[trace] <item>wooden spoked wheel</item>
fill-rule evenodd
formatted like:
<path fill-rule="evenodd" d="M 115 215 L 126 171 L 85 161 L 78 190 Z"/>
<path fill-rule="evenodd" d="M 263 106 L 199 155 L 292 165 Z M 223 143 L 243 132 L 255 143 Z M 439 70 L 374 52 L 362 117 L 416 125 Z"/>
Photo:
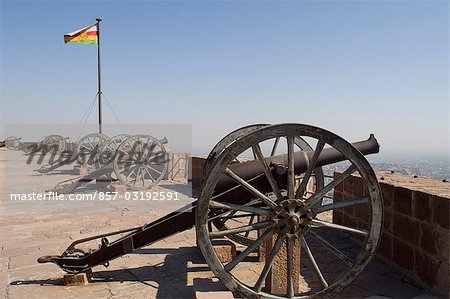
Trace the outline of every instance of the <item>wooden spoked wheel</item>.
<path fill-rule="evenodd" d="M 256 124 L 240 128 L 230 133 L 220 140 L 211 151 L 205 163 L 204 170 L 204 174 L 202 184 L 209 175 L 209 173 L 216 158 L 231 144 L 242 137 L 247 135 L 261 128 L 268 126 L 268 124 Z M 245 224 L 250 225 L 257 220 L 255 216 L 241 211 L 230 211 L 211 221 L 218 230 L 227 230 L 233 228 L 233 226 Z M 249 245 L 255 241 L 256 234 L 249 231 L 231 235 L 227 235 L 226 237 L 240 244 Z M 317 167 L 314 172 L 313 182 L 314 184 L 314 189 L 319 188 L 323 188 L 324 180 L 323 172 L 321 167 Z M 293 142 L 303 151 L 312 150 L 311 146 L 303 139 L 296 135 Z M 270 156 L 276 156 L 280 139 L 281 138 L 276 138 L 270 148 Z M 236 156 L 232 163 L 238 163 L 247 158 Z M 250 206 L 258 204 L 258 201 L 253 201 L 246 204 Z M 253 159 L 256 159 L 256 154 L 252 153 Z"/>
<path fill-rule="evenodd" d="M 124 134 L 120 134 L 110 138 L 102 147 L 100 151 L 98 162 L 98 166 L 101 167 L 111 164 L 114 160 L 117 153 L 117 151 L 121 143 L 130 137 L 132 135 Z"/>
<path fill-rule="evenodd" d="M 50 153 L 54 154 L 63 152 L 65 150 L 66 146 L 66 138 L 60 135 L 49 135 L 44 138 L 39 145 L 44 153 Z"/>
<path fill-rule="evenodd" d="M 10 136 L 5 139 L 5 147 L 10 150 L 18 150 L 22 145 L 22 143 L 21 138 L 16 137 L 14 136 Z"/>
<path fill-rule="evenodd" d="M 98 133 L 93 133 L 87 135 L 80 139 L 77 145 L 77 154 L 78 152 L 77 161 L 80 165 L 95 166 L 98 162 L 99 157 L 102 148 L 109 138 L 106 135 Z"/>
<path fill-rule="evenodd" d="M 167 172 L 168 166 L 168 155 L 162 143 L 152 136 L 146 135 L 136 135 L 129 138 L 122 142 L 118 148 L 113 165 L 115 174 L 122 184 L 124 184 L 128 189 L 135 190 L 144 190 L 149 189 L 155 186 L 163 179 Z"/>
<path fill-rule="evenodd" d="M 349 143 L 335 134 L 319 128 L 300 124 L 283 124 L 263 127 L 240 138 L 226 148 L 215 160 L 203 186 L 196 209 L 196 229 L 198 244 L 210 268 L 226 287 L 244 297 L 273 298 L 330 298 L 337 294 L 357 277 L 374 255 L 381 233 L 383 209 L 381 192 L 374 172 L 369 163 L 359 151 Z M 314 189 L 312 194 L 306 192 L 310 180 L 314 173 L 321 154 L 332 151 L 340 153 L 346 166 L 345 170 L 324 186 Z M 249 231 L 257 232 L 257 236 L 253 242 L 243 246 L 238 244 L 238 254 L 231 262 L 221 263 L 212 245 L 211 240 Z M 364 196 L 347 198 L 334 202 L 326 202 L 321 200 L 353 173 L 359 175 L 367 192 Z M 334 223 L 325 215 L 337 209 L 363 206 L 369 209 L 367 224 L 347 225 Z M 230 213 L 244 212 L 258 219 L 250 224 L 244 224 L 225 230 L 215 230 L 210 223 L 222 217 L 229 217 Z M 281 293 L 269 291 L 265 282 L 277 259 L 278 266 L 282 263 L 287 275 L 286 290 Z M 255 152 L 256 158 L 252 165 L 246 163 L 245 168 L 258 167 L 265 177 L 266 183 L 260 184 L 248 177 L 246 170 L 232 162 L 236 157 L 247 151 Z M 231 180 L 241 189 L 247 192 L 247 196 L 228 197 L 222 193 L 222 186 L 228 184 Z M 273 143 L 277 138 L 280 145 L 284 143 L 285 154 L 270 157 L 270 151 L 265 148 L 266 142 Z M 296 136 L 307 139 L 314 150 L 309 152 L 302 151 L 294 142 Z M 267 250 L 264 261 L 259 262 L 255 254 L 262 245 Z M 301 249 L 301 268 L 294 262 L 294 258 Z M 307 162 L 304 170 L 297 163 L 297 159 L 302 158 Z M 300 182 L 296 184 L 295 178 L 300 172 L 304 173 Z M 273 247 L 266 247 L 270 242 Z M 297 272 L 300 278 L 296 279 Z"/>

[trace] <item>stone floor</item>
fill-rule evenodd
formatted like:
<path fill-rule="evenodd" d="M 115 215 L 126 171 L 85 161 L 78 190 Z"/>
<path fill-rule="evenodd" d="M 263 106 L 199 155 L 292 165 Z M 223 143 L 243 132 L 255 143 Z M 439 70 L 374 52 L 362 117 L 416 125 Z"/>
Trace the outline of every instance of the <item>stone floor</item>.
<path fill-rule="evenodd" d="M 93 235 L 141 225 L 165 214 L 167 210 L 178 208 L 181 203 L 193 201 L 188 196 L 189 185 L 184 187 L 163 182 L 160 190 L 178 191 L 185 197 L 179 202 L 162 207 L 130 208 L 119 203 L 106 203 L 86 206 L 54 203 L 54 205 L 30 209 L 26 207 L 8 203 L 8 193 L 13 192 L 43 192 L 60 180 L 69 178 L 70 169 L 62 170 L 53 175 L 37 175 L 31 171 L 37 167 L 25 163 L 26 157 L 19 152 L 8 152 L 4 149 L 0 149 L 0 186 L 1 190 L 0 223 L 0 298 L 193 298 L 193 278 L 213 277 L 196 246 L 195 233 L 193 229 L 177 234 L 130 254 L 112 261 L 108 268 L 101 266 L 93 268 L 93 281 L 84 287 L 65 287 L 62 282 L 63 271 L 53 264 L 37 264 L 37 258 L 44 255 L 56 255 L 62 253 L 67 246 L 75 240 Z M 378 298 L 382 296 L 390 298 L 434 298 L 426 294 L 427 290 L 422 288 L 395 269 L 375 258 L 359 278 L 343 291 L 337 298 Z M 244 272 L 240 275 L 255 276 L 253 271 Z"/>

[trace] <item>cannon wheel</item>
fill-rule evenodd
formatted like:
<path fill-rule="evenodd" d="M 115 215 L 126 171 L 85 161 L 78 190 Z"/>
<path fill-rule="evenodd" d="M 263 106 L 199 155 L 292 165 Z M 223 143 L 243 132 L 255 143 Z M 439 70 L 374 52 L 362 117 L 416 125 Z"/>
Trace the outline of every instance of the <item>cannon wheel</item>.
<path fill-rule="evenodd" d="M 81 165 L 96 165 L 97 163 L 100 152 L 100 150 L 103 146 L 109 139 L 106 135 L 98 133 L 93 133 L 87 135 L 80 139 L 77 145 L 77 162 Z"/>
<path fill-rule="evenodd" d="M 120 134 L 110 138 L 102 147 L 100 151 L 98 162 L 98 166 L 101 167 L 105 166 L 113 162 L 116 154 L 117 150 L 122 142 L 132 136 L 128 134 Z"/>
<path fill-rule="evenodd" d="M 204 175 L 202 179 L 202 185 L 212 169 L 213 162 L 228 146 L 240 138 L 257 130 L 264 127 L 269 126 L 269 124 L 255 124 L 240 128 L 230 133 L 221 139 L 211 151 L 207 158 L 204 168 Z M 242 245 L 249 245 L 255 241 L 255 238 L 250 235 L 250 232 L 246 232 L 226 236 L 230 239 Z M 228 216 L 240 217 L 239 222 L 242 223 L 246 222 L 247 225 L 251 225 L 256 219 L 254 215 L 245 217 L 243 212 L 237 212 L 231 211 L 223 216 Z M 314 172 L 315 174 L 314 181 L 315 179 L 314 189 L 323 188 L 324 184 L 324 175 L 321 167 L 317 167 Z M 226 230 L 232 228 L 231 225 L 227 225 L 227 222 L 233 221 L 234 217 L 227 220 L 227 218 L 213 220 L 212 223 L 218 230 Z M 312 147 L 302 138 L 299 136 L 295 136 L 294 143 L 302 150 L 313 151 Z M 274 156 L 277 150 L 280 138 L 276 138 L 270 152 L 270 156 Z M 247 205 L 257 204 L 259 201 L 253 201 Z M 240 163 L 239 159 L 235 159 L 234 162 Z"/>
<path fill-rule="evenodd" d="M 5 147 L 10 150 L 18 150 L 22 144 L 21 138 L 19 138 L 14 136 L 10 136 L 5 139 Z"/>
<path fill-rule="evenodd" d="M 168 166 L 168 155 L 162 143 L 154 137 L 147 135 L 135 135 L 122 142 L 118 148 L 113 163 L 114 172 L 121 183 L 125 185 L 128 189 L 135 190 L 144 190 L 149 189 L 157 185 L 164 177 L 167 172 Z"/>
<path fill-rule="evenodd" d="M 41 146 L 42 150 L 50 153 L 60 153 L 65 150 L 66 142 L 66 138 L 60 135 L 48 135 L 50 136 L 46 136 L 40 143 L 40 148 Z"/>
<path fill-rule="evenodd" d="M 382 223 L 383 208 L 381 192 L 374 171 L 362 154 L 349 143 L 340 137 L 323 129 L 301 124 L 283 124 L 264 127 L 246 135 L 227 147 L 215 160 L 201 192 L 196 209 L 196 229 L 198 245 L 211 269 L 227 288 L 240 293 L 243 297 L 274 298 L 329 298 L 337 294 L 357 277 L 373 257 L 380 238 Z M 237 155 L 250 148 L 258 148 L 261 142 L 281 137 L 286 141 L 287 161 L 287 190 L 278 189 L 277 183 L 271 186 L 275 193 L 281 194 L 281 198 L 266 195 L 237 176 L 228 168 Z M 305 189 L 306 181 L 296 188 L 294 176 L 294 153 L 295 149 L 294 136 L 312 138 L 318 141 L 304 177 L 309 178 L 314 171 L 316 158 L 324 147 L 331 147 L 342 153 L 350 166 L 332 181 L 322 188 L 317 188 L 311 196 L 306 196 Z M 219 208 L 231 211 L 251 211 L 246 207 L 211 201 L 217 183 L 222 175 L 228 175 L 245 188 L 257 195 L 260 205 L 252 208 L 251 212 L 257 216 L 262 216 L 257 222 L 250 225 L 238 227 L 228 231 L 210 231 L 210 208 Z M 259 236 L 252 244 L 245 246 L 231 262 L 221 263 L 211 243 L 212 239 L 251 230 L 259 230 Z M 370 205 L 370 214 L 366 227 L 353 227 L 336 224 L 319 219 L 322 213 L 345 207 L 358 206 L 363 204 Z M 320 200 L 338 184 L 355 172 L 360 175 L 368 192 L 365 196 L 322 205 Z M 280 250 L 284 245 L 287 253 L 281 256 L 284 260 L 287 272 L 287 285 L 285 295 L 271 293 L 262 288 Z M 310 289 L 295 291 L 293 272 L 301 271 L 293 267 L 294 244 L 300 244 L 309 263 L 302 263 L 302 272 L 306 264 L 319 283 Z M 353 256 L 327 241 L 325 235 L 335 234 L 344 234 L 347 238 L 360 240 L 352 243 Z M 265 262 L 253 262 L 250 255 L 270 238 L 274 239 L 274 247 L 267 253 Z M 331 279 L 326 270 L 334 266 L 333 261 L 340 265 L 340 273 Z M 242 277 L 240 272 L 254 266 L 253 275 Z M 315 248 L 329 253 L 325 260 L 318 260 L 324 256 L 316 253 Z M 270 171 L 265 172 L 270 177 Z"/>

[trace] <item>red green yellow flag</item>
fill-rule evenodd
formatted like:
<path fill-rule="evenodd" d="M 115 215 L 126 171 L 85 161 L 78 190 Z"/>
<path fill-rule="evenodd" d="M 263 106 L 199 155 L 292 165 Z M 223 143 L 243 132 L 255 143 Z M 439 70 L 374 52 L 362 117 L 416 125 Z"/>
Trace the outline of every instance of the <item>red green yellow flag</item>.
<path fill-rule="evenodd" d="M 79 30 L 64 35 L 64 42 L 66 43 L 70 42 L 74 43 L 87 44 L 97 44 L 98 42 L 98 31 L 97 24 L 93 24 L 95 25 L 88 26 Z"/>

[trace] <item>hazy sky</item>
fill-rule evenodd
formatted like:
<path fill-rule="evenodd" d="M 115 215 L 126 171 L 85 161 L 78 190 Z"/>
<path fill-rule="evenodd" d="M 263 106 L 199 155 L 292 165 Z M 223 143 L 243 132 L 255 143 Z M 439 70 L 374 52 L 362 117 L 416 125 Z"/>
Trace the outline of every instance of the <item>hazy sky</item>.
<path fill-rule="evenodd" d="M 97 17 L 103 18 L 101 30 L 103 77 L 103 91 L 122 123 L 159 123 L 192 124 L 193 151 L 205 153 L 227 132 L 246 124 L 293 122 L 314 124 L 334 132 L 351 141 L 364 139 L 374 132 L 382 147 L 382 155 L 403 152 L 409 154 L 432 153 L 449 154 L 449 1 L 125 1 L 22 1 L 1 1 L 1 124 L 0 139 L 8 135 L 7 127 L 12 124 L 78 124 L 95 95 L 97 87 L 96 45 L 64 44 L 62 35 L 94 23 Z M 116 123 L 106 104 L 104 113 L 105 123 Z M 95 112 L 88 121 L 93 124 L 97 122 Z"/>

